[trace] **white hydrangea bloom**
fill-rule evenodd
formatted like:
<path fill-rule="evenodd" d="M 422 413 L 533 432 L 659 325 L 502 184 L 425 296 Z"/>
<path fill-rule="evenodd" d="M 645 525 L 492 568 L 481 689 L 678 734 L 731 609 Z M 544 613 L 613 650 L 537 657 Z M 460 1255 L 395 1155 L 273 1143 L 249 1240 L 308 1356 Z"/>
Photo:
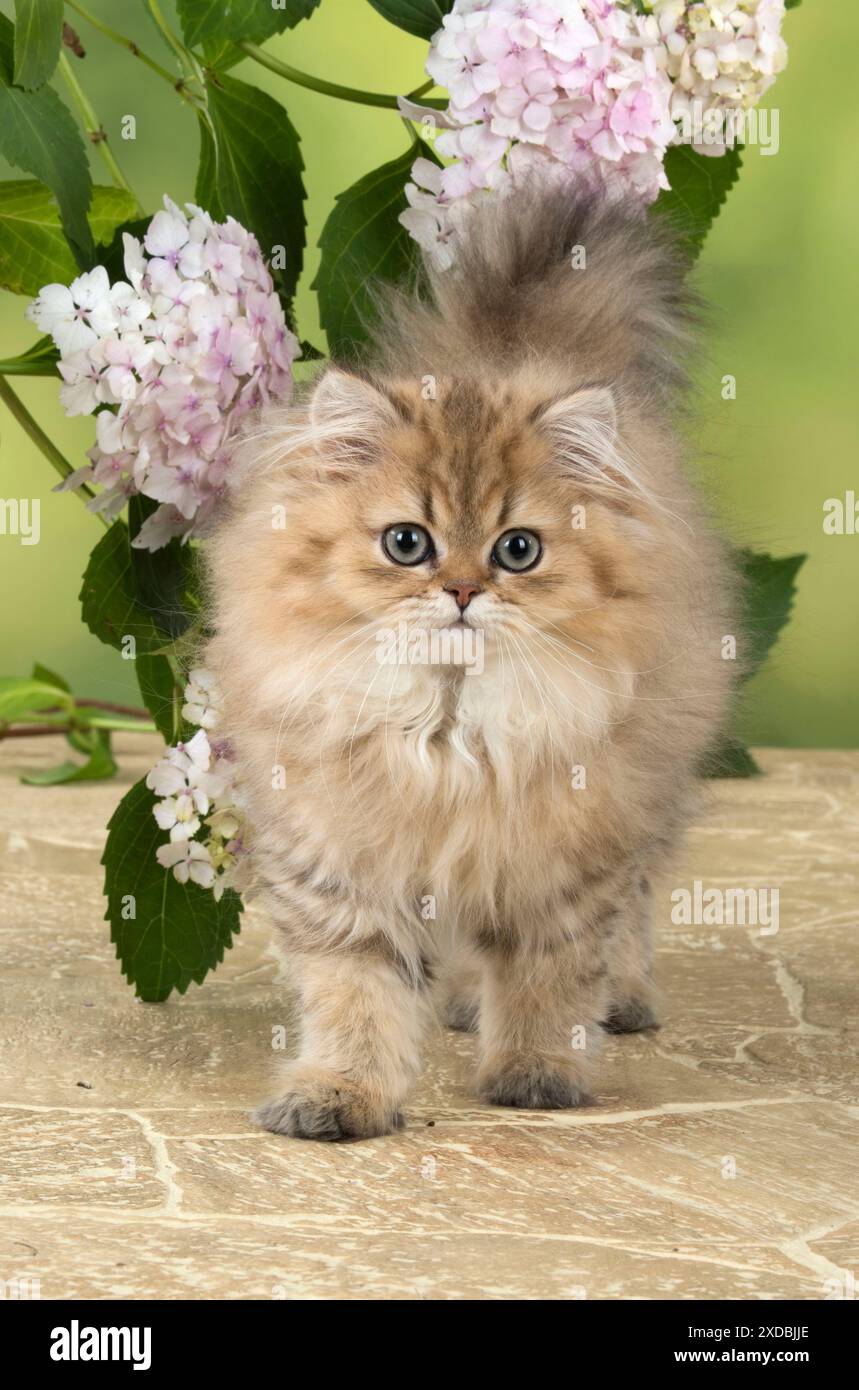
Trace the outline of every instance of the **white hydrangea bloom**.
<path fill-rule="evenodd" d="M 146 777 L 146 784 L 158 798 L 152 810 L 158 826 L 169 833 L 169 840 L 155 851 L 159 863 L 184 884 L 189 880 L 211 890 L 218 901 L 227 887 L 235 885 L 244 850 L 244 819 L 238 803 L 240 799 L 235 761 L 230 743 L 211 734 L 217 725 L 219 695 L 212 675 L 202 667 L 190 671 L 182 712 L 188 722 L 199 726 L 192 738 L 167 749 Z"/>

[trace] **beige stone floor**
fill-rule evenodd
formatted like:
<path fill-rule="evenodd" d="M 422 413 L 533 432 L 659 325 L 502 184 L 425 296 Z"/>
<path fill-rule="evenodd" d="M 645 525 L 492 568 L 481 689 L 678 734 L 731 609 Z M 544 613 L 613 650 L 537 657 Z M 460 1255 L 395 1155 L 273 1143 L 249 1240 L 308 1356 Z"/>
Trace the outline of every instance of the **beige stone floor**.
<path fill-rule="evenodd" d="M 428 1299 L 853 1297 L 859 1277 L 857 834 L 859 830 L 859 753 L 763 752 L 766 779 L 715 784 L 708 814 L 691 834 L 678 870 L 656 895 L 664 1027 L 657 1033 L 610 1040 L 596 1106 L 580 1113 L 495 1111 L 476 1102 L 469 1085 L 474 1039 L 440 1032 L 399 1135 L 346 1146 L 311 1145 L 258 1132 L 247 1109 L 270 1091 L 272 1028 L 290 1024 L 287 992 L 269 950 L 267 925 L 252 914 L 225 964 L 202 986 L 162 1006 L 137 1003 L 118 972 L 103 920 L 98 861 L 106 820 L 121 791 L 152 759 L 152 743 L 125 740 L 121 782 L 41 790 L 20 785 L 16 772 L 58 760 L 53 739 L 0 744 L 0 844 L 4 844 L 0 927 L 0 1280 L 38 1278 L 42 1297 Z M 671 925 L 669 893 L 698 878 L 707 886 L 779 887 L 780 930 Z"/>

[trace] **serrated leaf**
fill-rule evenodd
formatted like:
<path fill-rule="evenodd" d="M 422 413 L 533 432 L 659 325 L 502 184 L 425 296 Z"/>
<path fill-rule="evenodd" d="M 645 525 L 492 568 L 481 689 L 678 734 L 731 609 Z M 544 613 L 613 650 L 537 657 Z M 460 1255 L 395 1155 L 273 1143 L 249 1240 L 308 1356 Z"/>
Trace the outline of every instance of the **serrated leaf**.
<path fill-rule="evenodd" d="M 154 794 L 140 780 L 123 798 L 109 822 L 107 841 L 103 858 L 111 937 L 124 974 L 139 997 L 150 1002 L 164 1001 L 174 989 L 183 994 L 191 982 L 200 983 L 222 960 L 240 927 L 241 899 L 229 889 L 217 903 L 211 891 L 190 882 L 184 886 L 158 864 L 154 854 L 165 837 L 153 817 Z M 133 906 L 134 918 L 125 916 Z"/>
<path fill-rule="evenodd" d="M 91 553 L 80 594 L 83 621 L 100 640 L 123 652 L 129 636 L 134 638 L 136 675 L 144 703 L 165 740 L 171 741 L 176 733 L 173 708 L 174 680 L 171 666 L 162 649 L 175 628 L 184 633 L 189 620 L 181 602 L 192 580 L 187 566 L 191 561 L 186 547 L 184 557 L 173 554 L 166 557 L 163 550 L 154 555 L 131 549 L 128 529 L 122 521 L 115 521 Z M 135 498 L 130 509 L 135 530 L 143 512 Z"/>
<path fill-rule="evenodd" d="M 196 568 L 196 551 L 175 538 L 156 552 L 130 546 L 130 557 L 134 590 L 138 603 L 150 616 L 163 638 L 175 641 L 188 629 L 192 617 L 188 596 L 196 602 L 198 583 Z M 158 504 L 143 496 L 133 496 L 129 503 L 129 538 L 135 537 L 146 520 L 156 509 Z"/>
<path fill-rule="evenodd" d="M 437 30 L 442 27 L 443 18 L 452 8 L 453 0 L 368 0 L 373 8 L 384 18 L 401 29 L 418 37 L 429 40 Z"/>
<path fill-rule="evenodd" d="M 48 786 L 84 781 L 103 780 L 113 777 L 118 769 L 111 751 L 110 731 L 104 730 L 93 730 L 86 740 L 88 747 L 87 762 L 80 764 L 68 761 L 53 768 L 22 776 L 20 780 L 27 785 Z M 82 746 L 79 739 L 77 746 Z"/>
<path fill-rule="evenodd" d="M 86 216 L 91 194 L 90 172 L 84 143 L 73 117 L 50 87 L 44 86 L 31 93 L 13 85 L 13 26 L 5 16 L 0 15 L 0 154 L 16 167 L 32 174 L 52 191 L 59 206 L 63 227 L 71 243 L 79 264 L 91 264 L 93 245 Z"/>
<path fill-rule="evenodd" d="M 136 675 L 142 699 L 166 743 L 173 743 L 179 734 L 176 717 L 175 694 L 175 683 L 172 668 L 166 656 L 155 654 L 139 653 L 135 662 Z"/>
<path fill-rule="evenodd" d="M 150 616 L 139 604 L 135 589 L 128 529 L 122 521 L 115 521 L 92 551 L 84 574 L 80 595 L 82 618 L 89 630 L 104 643 L 122 651 L 125 639 L 133 636 L 137 652 L 154 652 L 163 641 Z"/>
<path fill-rule="evenodd" d="M 796 590 L 794 580 L 807 556 L 801 555 L 779 558 L 745 549 L 737 551 L 735 559 L 742 583 L 742 608 L 738 648 L 742 680 L 747 680 L 761 667 L 790 615 Z M 759 775 L 761 770 L 742 742 L 734 736 L 727 736 L 704 757 L 699 772 L 704 777 L 745 777 Z"/>
<path fill-rule="evenodd" d="M 744 549 L 736 552 L 743 585 L 743 603 L 742 634 L 739 655 L 745 680 L 760 668 L 789 617 L 796 592 L 795 577 L 808 556 L 801 554 L 780 558 Z"/>
<path fill-rule="evenodd" d="M 79 272 L 61 224 L 58 207 L 49 189 L 34 179 L 0 182 L 0 287 L 20 294 L 35 295 L 48 283 L 69 283 Z M 94 186 L 89 221 L 95 243 L 108 244 L 118 227 L 132 218 L 136 208 L 135 198 L 123 189 Z"/>
<path fill-rule="evenodd" d="M 706 778 L 742 778 L 761 775 L 761 770 L 749 751 L 737 738 L 726 737 L 713 749 L 706 754 L 699 768 L 699 776 Z"/>
<path fill-rule="evenodd" d="M 284 248 L 284 268 L 271 270 L 279 291 L 288 303 L 294 295 L 302 264 L 305 235 L 303 168 L 299 138 L 283 106 L 259 89 L 219 73 L 211 74 L 207 86 L 208 110 L 213 130 L 201 120 L 201 146 L 195 200 L 218 220 L 231 215 L 256 235 L 264 256 L 269 260 L 276 245 Z"/>
<path fill-rule="evenodd" d="M 398 282 L 408 275 L 417 261 L 417 245 L 397 219 L 407 205 L 404 189 L 415 157 L 435 158 L 430 149 L 419 141 L 399 157 L 367 175 L 338 196 L 320 237 L 321 261 L 312 288 L 318 291 L 320 317 L 332 356 L 353 357 L 361 353 L 373 315 L 372 288 L 375 281 Z"/>
<path fill-rule="evenodd" d="M 14 81 L 16 85 L 29 90 L 40 88 L 51 76 L 59 58 L 63 21 L 63 0 L 15 0 Z"/>
<path fill-rule="evenodd" d="M 671 188 L 660 193 L 652 208 L 651 215 L 666 216 L 679 234 L 693 260 L 700 252 L 708 231 L 719 212 L 730 189 L 738 178 L 741 164 L 740 148 L 727 149 L 721 156 L 709 156 L 698 153 L 689 145 L 677 145 L 667 151 L 664 166 Z"/>
<path fill-rule="evenodd" d="M 297 361 L 306 362 L 320 361 L 325 359 L 325 354 L 319 350 L 308 340 L 301 340 L 300 345 L 300 353 Z"/>
<path fill-rule="evenodd" d="M 276 8 L 267 0 L 178 0 L 177 8 L 186 44 L 190 47 L 206 42 L 234 42 L 243 39 L 259 44 L 308 18 L 318 6 L 321 0 L 283 0 Z"/>

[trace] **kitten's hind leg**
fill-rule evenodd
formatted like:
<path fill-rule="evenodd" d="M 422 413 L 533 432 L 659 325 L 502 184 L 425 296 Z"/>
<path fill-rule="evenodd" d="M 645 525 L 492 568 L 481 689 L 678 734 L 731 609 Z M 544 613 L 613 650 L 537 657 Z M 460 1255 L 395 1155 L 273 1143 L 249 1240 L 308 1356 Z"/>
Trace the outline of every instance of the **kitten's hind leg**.
<path fill-rule="evenodd" d="M 611 950 L 610 965 L 609 1006 L 603 1025 L 609 1033 L 627 1033 L 647 1030 L 659 1027 L 656 1012 L 656 993 L 651 976 L 653 951 L 651 918 L 652 914 L 650 882 L 643 874 L 636 879 L 620 910 Z"/>
<path fill-rule="evenodd" d="M 474 1032 L 478 1031 L 480 996 L 482 977 L 481 963 L 472 950 L 460 940 L 451 943 L 445 959 L 439 969 L 435 990 L 437 1009 L 444 1024 L 453 1031 Z"/>

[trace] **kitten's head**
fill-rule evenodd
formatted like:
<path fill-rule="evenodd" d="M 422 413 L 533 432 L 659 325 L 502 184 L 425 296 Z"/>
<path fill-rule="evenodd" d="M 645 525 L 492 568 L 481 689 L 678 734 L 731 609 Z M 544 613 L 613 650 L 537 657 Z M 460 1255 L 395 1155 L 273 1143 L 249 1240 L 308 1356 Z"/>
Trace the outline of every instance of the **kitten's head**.
<path fill-rule="evenodd" d="M 615 617 L 616 599 L 628 602 L 640 593 L 654 538 L 646 519 L 654 510 L 620 443 L 615 400 L 610 388 L 597 384 L 566 391 L 534 375 L 503 381 L 425 379 L 417 381 L 371 379 L 332 368 L 323 375 L 311 399 L 309 429 L 299 432 L 305 444 L 287 455 L 280 592 L 271 598 L 288 606 L 290 615 L 320 629 L 346 628 L 350 620 L 433 631 L 466 626 L 482 630 L 487 642 L 514 642 L 536 632 L 589 639 Z"/>

